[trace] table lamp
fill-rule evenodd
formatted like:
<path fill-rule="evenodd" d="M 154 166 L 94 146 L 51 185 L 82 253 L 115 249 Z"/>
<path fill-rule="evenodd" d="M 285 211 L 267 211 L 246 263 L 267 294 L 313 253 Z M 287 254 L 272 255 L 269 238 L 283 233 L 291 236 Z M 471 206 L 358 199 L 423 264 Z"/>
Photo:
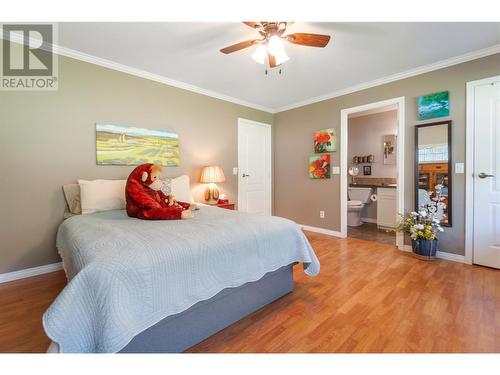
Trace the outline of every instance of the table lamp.
<path fill-rule="evenodd" d="M 207 204 L 217 204 L 219 196 L 219 191 L 217 187 L 216 183 L 226 181 L 223 170 L 220 166 L 206 166 L 202 168 L 200 180 L 201 183 L 208 183 L 207 187 L 205 191 L 204 197 Z"/>

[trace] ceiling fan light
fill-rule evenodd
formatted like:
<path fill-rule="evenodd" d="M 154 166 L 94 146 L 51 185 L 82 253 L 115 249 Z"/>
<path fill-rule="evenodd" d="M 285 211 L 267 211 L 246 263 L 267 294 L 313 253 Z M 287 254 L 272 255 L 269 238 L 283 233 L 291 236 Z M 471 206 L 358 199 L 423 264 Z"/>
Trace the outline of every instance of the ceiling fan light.
<path fill-rule="evenodd" d="M 260 64 L 264 64 L 267 54 L 267 49 L 265 45 L 264 44 L 260 44 L 256 49 L 252 55 L 251 55 L 254 60 Z"/>
<path fill-rule="evenodd" d="M 269 53 L 275 56 L 285 49 L 284 48 L 283 42 L 278 36 L 274 35 L 269 40 L 268 45 L 268 49 Z"/>
<path fill-rule="evenodd" d="M 274 56 L 276 61 L 276 65 L 280 65 L 285 62 L 289 60 L 289 58 L 286 53 L 284 49 L 283 49 L 276 54 L 272 56 Z"/>

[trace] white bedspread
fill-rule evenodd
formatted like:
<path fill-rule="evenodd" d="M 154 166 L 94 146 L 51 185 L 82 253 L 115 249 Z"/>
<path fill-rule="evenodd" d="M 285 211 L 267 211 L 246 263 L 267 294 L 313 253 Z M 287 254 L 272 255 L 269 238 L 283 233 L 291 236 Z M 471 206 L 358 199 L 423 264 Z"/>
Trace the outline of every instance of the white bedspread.
<path fill-rule="evenodd" d="M 57 248 L 62 256 L 69 283 L 45 313 L 43 322 L 46 333 L 59 347 L 62 352 L 117 352 L 127 345 L 133 337 L 168 316 L 184 311 L 199 301 L 211 298 L 225 288 L 240 286 L 247 282 L 260 279 L 264 274 L 294 262 L 303 262 L 306 274 L 313 276 L 319 272 L 319 263 L 309 243 L 297 224 L 287 219 L 254 215 L 212 207 L 202 206 L 193 219 L 177 221 L 146 221 L 130 218 L 121 210 L 76 216 L 66 220 L 58 229 Z"/>

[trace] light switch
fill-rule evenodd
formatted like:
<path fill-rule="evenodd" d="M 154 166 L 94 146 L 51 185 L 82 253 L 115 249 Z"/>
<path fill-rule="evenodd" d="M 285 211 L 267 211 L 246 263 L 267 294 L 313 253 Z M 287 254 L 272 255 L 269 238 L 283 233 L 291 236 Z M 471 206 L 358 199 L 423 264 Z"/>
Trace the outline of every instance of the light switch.
<path fill-rule="evenodd" d="M 239 168 L 235 167 L 233 169 L 233 175 L 237 175 L 238 173 L 238 169 Z"/>
<path fill-rule="evenodd" d="M 336 174 L 336 175 L 340 174 L 340 167 L 338 166 L 333 166 L 332 170 L 332 174 Z"/>
<path fill-rule="evenodd" d="M 464 172 L 464 163 L 455 163 L 455 173 L 458 174 L 463 174 Z"/>

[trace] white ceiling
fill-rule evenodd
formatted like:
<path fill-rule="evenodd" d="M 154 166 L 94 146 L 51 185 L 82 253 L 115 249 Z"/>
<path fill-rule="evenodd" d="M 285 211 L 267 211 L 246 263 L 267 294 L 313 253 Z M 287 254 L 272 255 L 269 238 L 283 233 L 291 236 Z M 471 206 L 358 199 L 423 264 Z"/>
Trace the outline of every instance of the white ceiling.
<path fill-rule="evenodd" d="M 311 32 L 331 35 L 332 39 L 325 49 L 292 45 L 287 43 L 285 47 L 291 61 L 284 63 L 281 76 L 275 70 L 265 75 L 263 66 L 255 62 L 250 56 L 255 47 L 226 55 L 220 53 L 219 49 L 237 42 L 258 37 L 256 31 L 240 23 L 190 23 L 171 22 L 167 23 L 59 23 L 59 45 L 74 50 L 184 83 L 274 111 L 368 82 L 489 47 L 500 45 L 500 23 L 295 23 L 289 28 L 289 32 Z"/>

